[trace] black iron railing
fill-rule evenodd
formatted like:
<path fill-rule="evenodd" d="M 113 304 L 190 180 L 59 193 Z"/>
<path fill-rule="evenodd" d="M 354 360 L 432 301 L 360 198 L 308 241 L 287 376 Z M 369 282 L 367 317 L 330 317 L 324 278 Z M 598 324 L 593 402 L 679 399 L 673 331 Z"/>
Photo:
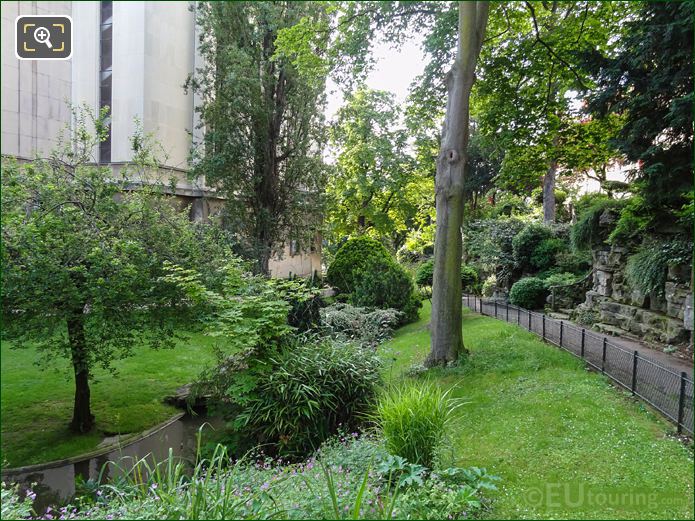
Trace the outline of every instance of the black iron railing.
<path fill-rule="evenodd" d="M 551 318 L 542 313 L 538 313 L 503 302 L 482 299 L 472 295 L 465 295 L 463 299 L 464 305 L 476 312 L 516 324 L 538 335 L 544 340 L 565 350 L 584 360 L 587 364 L 610 378 L 615 382 L 646 402 L 676 424 L 679 433 L 685 431 L 693 435 L 693 379 L 685 372 L 678 373 L 636 351 L 631 351 L 612 343 L 608 337 L 580 327 L 572 323 Z"/>

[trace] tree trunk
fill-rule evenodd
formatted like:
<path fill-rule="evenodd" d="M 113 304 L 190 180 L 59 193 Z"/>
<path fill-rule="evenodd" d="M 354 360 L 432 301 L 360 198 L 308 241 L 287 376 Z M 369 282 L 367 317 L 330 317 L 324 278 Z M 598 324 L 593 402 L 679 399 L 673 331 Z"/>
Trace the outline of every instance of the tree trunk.
<path fill-rule="evenodd" d="M 84 320 L 83 309 L 74 313 L 67 323 L 69 340 L 71 348 L 71 355 L 75 378 L 75 391 L 73 417 L 70 426 L 73 431 L 79 433 L 85 433 L 91 431 L 94 426 L 95 419 L 91 412 L 90 401 L 89 374 L 89 365 L 87 356 L 84 329 Z"/>
<path fill-rule="evenodd" d="M 558 164 L 556 160 L 552 160 L 544 177 L 543 184 L 543 206 L 544 224 L 551 224 L 555 222 L 556 216 L 556 206 L 554 190 L 555 190 L 555 181 Z"/>
<path fill-rule="evenodd" d="M 469 136 L 470 93 L 474 80 L 475 66 L 480 50 L 487 20 L 489 5 L 485 2 L 459 2 L 459 42 L 457 59 L 448 75 L 448 99 L 436 177 L 436 223 L 431 324 L 431 350 L 424 364 L 428 366 L 444 365 L 456 361 L 460 353 L 465 352 L 461 326 L 462 291 L 460 279 L 462 248 L 461 226 L 463 222 L 464 188 L 464 174 Z"/>

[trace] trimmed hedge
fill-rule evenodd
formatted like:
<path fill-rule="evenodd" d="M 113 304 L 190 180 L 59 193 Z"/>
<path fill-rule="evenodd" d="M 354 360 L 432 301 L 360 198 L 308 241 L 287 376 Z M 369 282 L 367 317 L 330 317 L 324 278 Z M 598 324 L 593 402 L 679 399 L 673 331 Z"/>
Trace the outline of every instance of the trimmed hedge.
<path fill-rule="evenodd" d="M 431 259 L 421 264 L 416 271 L 415 280 L 416 284 L 420 287 L 431 287 L 433 283 L 433 275 L 434 261 Z M 472 266 L 462 265 L 460 272 L 462 287 L 465 290 L 472 291 L 478 283 L 478 276 L 477 272 Z"/>

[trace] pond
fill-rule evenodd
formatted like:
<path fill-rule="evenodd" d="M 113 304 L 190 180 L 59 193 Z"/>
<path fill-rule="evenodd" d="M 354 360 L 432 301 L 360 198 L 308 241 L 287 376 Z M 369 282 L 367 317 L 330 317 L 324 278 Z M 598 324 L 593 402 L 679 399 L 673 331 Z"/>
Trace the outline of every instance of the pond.
<path fill-rule="evenodd" d="M 195 460 L 199 428 L 216 430 L 223 427 L 224 422 L 221 418 L 195 414 L 179 413 L 163 423 L 123 442 L 86 455 L 63 460 L 2 471 L 2 481 L 6 483 L 19 483 L 22 489 L 31 488 L 36 494 L 34 509 L 38 514 L 45 512 L 47 507 L 66 503 L 75 496 L 77 480 L 98 480 L 103 469 L 102 481 L 108 480 L 131 470 L 134 462 L 146 457 L 151 461 L 161 462 L 167 458 L 171 449 L 174 457 L 191 462 Z"/>

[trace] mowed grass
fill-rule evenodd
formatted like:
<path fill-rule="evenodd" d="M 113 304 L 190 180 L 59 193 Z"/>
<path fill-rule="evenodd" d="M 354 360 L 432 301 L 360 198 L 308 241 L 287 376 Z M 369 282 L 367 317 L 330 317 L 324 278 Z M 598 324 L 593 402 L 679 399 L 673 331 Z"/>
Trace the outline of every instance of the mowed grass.
<path fill-rule="evenodd" d="M 586 370 L 581 361 L 516 326 L 465 311 L 463 321 L 464 341 L 471 354 L 467 364 L 457 368 L 431 370 L 417 377 L 431 379 L 452 390 L 452 396 L 466 402 L 459 410 L 448 440 L 444 457 L 455 465 L 484 467 L 502 478 L 499 491 L 490 494 L 493 500 L 489 518 L 506 519 L 646 519 L 693 519 L 693 450 L 673 437 L 674 427 L 624 392 L 615 388 L 603 376 Z M 408 367 L 423 360 L 429 349 L 429 303 L 425 304 L 418 322 L 400 329 L 392 340 L 382 347 L 392 361 L 386 370 L 391 379 L 414 378 L 402 374 Z"/>
<path fill-rule="evenodd" d="M 10 342 L 2 342 L 1 377 L 2 458 L 4 467 L 14 467 L 50 461 L 77 455 L 95 449 L 107 434 L 125 434 L 143 431 L 172 416 L 179 410 L 163 403 L 162 399 L 182 385 L 193 381 L 203 369 L 214 362 L 213 339 L 193 333 L 188 340 L 179 340 L 175 348 L 155 350 L 144 347 L 136 349 L 133 356 L 115 363 L 116 375 L 97 368 L 91 387 L 92 411 L 96 418 L 97 428 L 87 435 L 76 435 L 68 430 L 74 397 L 74 381 L 69 363 L 66 359 L 57 359 L 51 368 L 43 369 L 34 364 L 38 355 L 34 349 L 13 349 Z"/>

